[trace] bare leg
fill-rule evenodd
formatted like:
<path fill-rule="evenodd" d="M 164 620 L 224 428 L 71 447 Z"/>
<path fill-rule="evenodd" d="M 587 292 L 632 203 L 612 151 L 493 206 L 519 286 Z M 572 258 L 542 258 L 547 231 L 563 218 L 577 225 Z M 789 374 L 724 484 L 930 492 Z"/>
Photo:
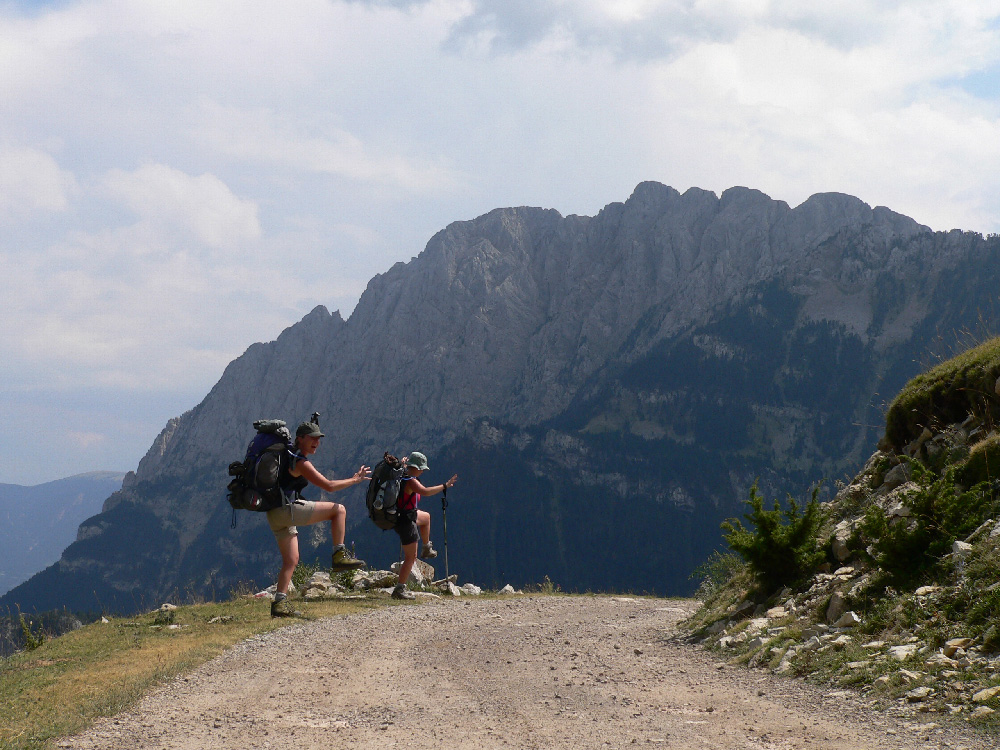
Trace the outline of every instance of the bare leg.
<path fill-rule="evenodd" d="M 418 510 L 416 522 L 421 539 L 425 548 L 429 543 L 429 539 L 431 523 L 431 518 L 429 513 Z"/>
<path fill-rule="evenodd" d="M 399 584 L 405 586 L 408 579 L 416 558 L 417 548 L 417 543 L 415 542 L 403 546 L 404 556 L 404 560 L 399 570 Z"/>
<path fill-rule="evenodd" d="M 291 581 L 293 573 L 299 561 L 299 552 L 297 535 L 291 535 L 278 540 L 278 544 L 282 559 L 282 566 L 277 580 L 276 591 L 279 593 L 287 594 Z"/>
<path fill-rule="evenodd" d="M 329 520 L 331 525 L 331 533 L 332 539 L 334 546 L 343 545 L 345 536 L 346 522 L 346 508 L 341 504 L 329 502 L 316 502 L 314 512 L 308 523 L 311 524 Z"/>

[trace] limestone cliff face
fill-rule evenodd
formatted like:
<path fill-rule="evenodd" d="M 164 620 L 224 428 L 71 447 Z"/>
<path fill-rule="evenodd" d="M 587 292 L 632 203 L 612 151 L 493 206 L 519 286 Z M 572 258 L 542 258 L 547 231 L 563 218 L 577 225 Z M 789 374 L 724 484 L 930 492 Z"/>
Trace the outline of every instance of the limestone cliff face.
<path fill-rule="evenodd" d="M 715 545 L 719 515 L 732 514 L 756 475 L 782 492 L 854 470 L 873 445 L 879 395 L 903 383 L 934 341 L 989 314 L 996 287 L 998 242 L 965 232 L 935 233 L 906 217 L 841 194 L 818 194 L 794 209 L 755 190 L 734 187 L 721 195 L 648 182 L 591 218 L 535 208 L 507 208 L 449 226 L 434 236 L 420 256 L 373 278 L 348 321 L 320 306 L 269 344 L 256 344 L 232 363 L 201 404 L 167 425 L 124 488 L 104 509 L 128 517 L 152 539 L 143 564 L 97 551 L 122 520 L 96 518 L 81 550 L 70 547 L 60 565 L 121 589 L 145 584 L 160 592 L 195 582 L 196 589 L 248 575 L 246 559 L 274 562 L 267 534 L 223 534 L 225 467 L 244 452 L 254 419 L 274 416 L 295 423 L 318 409 L 327 435 L 316 462 L 341 476 L 391 450 L 418 447 L 465 464 L 463 476 L 491 506 L 496 530 L 468 549 L 489 575 L 543 576 L 504 560 L 518 540 L 497 536 L 504 515 L 546 509 L 536 524 L 555 542 L 548 560 L 583 589 L 622 584 L 576 564 L 582 554 L 568 538 L 581 503 L 599 518 L 625 516 L 638 499 L 650 499 L 661 515 L 600 532 L 631 535 L 630 544 L 650 547 L 642 565 L 662 569 L 674 541 L 647 527 L 697 518 L 675 567 L 698 561 Z M 357 496 L 343 493 L 357 538 L 373 544 Z M 504 483 L 519 499 L 479 487 L 497 472 L 490 462 L 504 464 Z M 531 549 L 550 548 L 529 528 Z M 665 589 L 650 576 L 643 586 Z"/>

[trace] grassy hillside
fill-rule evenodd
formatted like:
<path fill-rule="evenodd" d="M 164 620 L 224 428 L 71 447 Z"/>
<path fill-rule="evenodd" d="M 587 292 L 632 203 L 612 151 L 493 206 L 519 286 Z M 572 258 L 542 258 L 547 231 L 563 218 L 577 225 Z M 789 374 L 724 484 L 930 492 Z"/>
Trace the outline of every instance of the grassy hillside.
<path fill-rule="evenodd" d="M 996 386 L 1000 371 L 1000 339 L 992 339 L 916 377 L 904 387 L 887 411 L 886 435 L 862 471 L 829 502 L 771 503 L 752 491 L 746 515 L 723 526 L 731 552 L 715 554 L 701 570 L 703 607 L 689 625 L 709 646 L 744 664 L 859 688 L 887 710 L 933 718 L 954 717 L 982 724 L 987 732 L 1000 727 L 1000 635 L 1000 403 Z"/>

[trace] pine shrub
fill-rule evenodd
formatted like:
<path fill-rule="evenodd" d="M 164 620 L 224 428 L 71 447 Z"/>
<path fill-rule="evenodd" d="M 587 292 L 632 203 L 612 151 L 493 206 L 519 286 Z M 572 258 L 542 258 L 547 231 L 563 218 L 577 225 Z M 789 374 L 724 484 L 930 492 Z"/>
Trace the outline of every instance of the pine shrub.
<path fill-rule="evenodd" d="M 743 516 L 750 524 L 749 529 L 738 519 L 729 519 L 721 525 L 725 539 L 730 548 L 744 559 L 754 574 L 762 593 L 768 594 L 784 586 L 800 582 L 810 575 L 823 560 L 824 555 L 818 543 L 817 534 L 822 521 L 822 512 L 818 501 L 819 485 L 815 487 L 807 504 L 803 509 L 792 496 L 788 495 L 788 508 L 784 510 L 776 499 L 771 510 L 764 509 L 764 500 L 755 481 L 747 501 L 750 511 Z"/>

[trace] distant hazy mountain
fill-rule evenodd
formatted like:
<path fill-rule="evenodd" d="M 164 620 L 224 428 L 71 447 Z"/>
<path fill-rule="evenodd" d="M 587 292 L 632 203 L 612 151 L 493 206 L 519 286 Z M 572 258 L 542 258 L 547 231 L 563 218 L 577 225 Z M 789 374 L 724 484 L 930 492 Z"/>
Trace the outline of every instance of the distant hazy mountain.
<path fill-rule="evenodd" d="M 814 481 L 852 476 L 879 437 L 882 404 L 937 351 L 948 350 L 956 333 L 993 320 L 1000 279 L 1000 240 L 966 232 L 934 232 L 904 216 L 841 194 L 818 194 L 794 209 L 757 191 L 735 187 L 722 194 L 642 183 L 625 203 L 613 203 L 591 218 L 534 208 L 507 208 L 451 225 L 434 236 L 419 257 L 373 278 L 348 321 L 320 306 L 269 344 L 255 344 L 232 363 L 202 403 L 167 425 L 138 467 L 56 564 L 0 599 L 0 604 L 49 607 L 136 609 L 175 593 L 224 594 L 238 581 L 268 582 L 278 570 L 278 553 L 263 518 L 243 512 L 235 530 L 223 496 L 228 462 L 242 457 L 255 418 L 280 417 L 294 424 L 318 409 L 326 436 L 315 463 L 341 476 L 392 451 L 422 450 L 430 457 L 429 483 L 460 473 L 448 513 L 451 570 L 482 585 L 539 582 L 547 575 L 564 589 L 689 592 L 689 573 L 719 542 L 719 521 L 742 511 L 748 487 L 757 478 L 767 494 L 803 493 Z M 349 538 L 368 562 L 385 566 L 399 553 L 396 535 L 379 533 L 363 514 L 361 487 L 335 497 L 349 506 Z M 301 536 L 303 559 L 328 560 L 328 535 L 311 529 Z M 441 541 L 440 503 L 431 497 L 435 537 Z"/>
<path fill-rule="evenodd" d="M 33 486 L 0 484 L 0 593 L 4 593 L 57 561 L 65 548 L 75 540 L 78 527 L 82 521 L 100 512 L 103 502 L 110 494 L 120 489 L 125 472 L 100 471 L 82 474 Z"/>

